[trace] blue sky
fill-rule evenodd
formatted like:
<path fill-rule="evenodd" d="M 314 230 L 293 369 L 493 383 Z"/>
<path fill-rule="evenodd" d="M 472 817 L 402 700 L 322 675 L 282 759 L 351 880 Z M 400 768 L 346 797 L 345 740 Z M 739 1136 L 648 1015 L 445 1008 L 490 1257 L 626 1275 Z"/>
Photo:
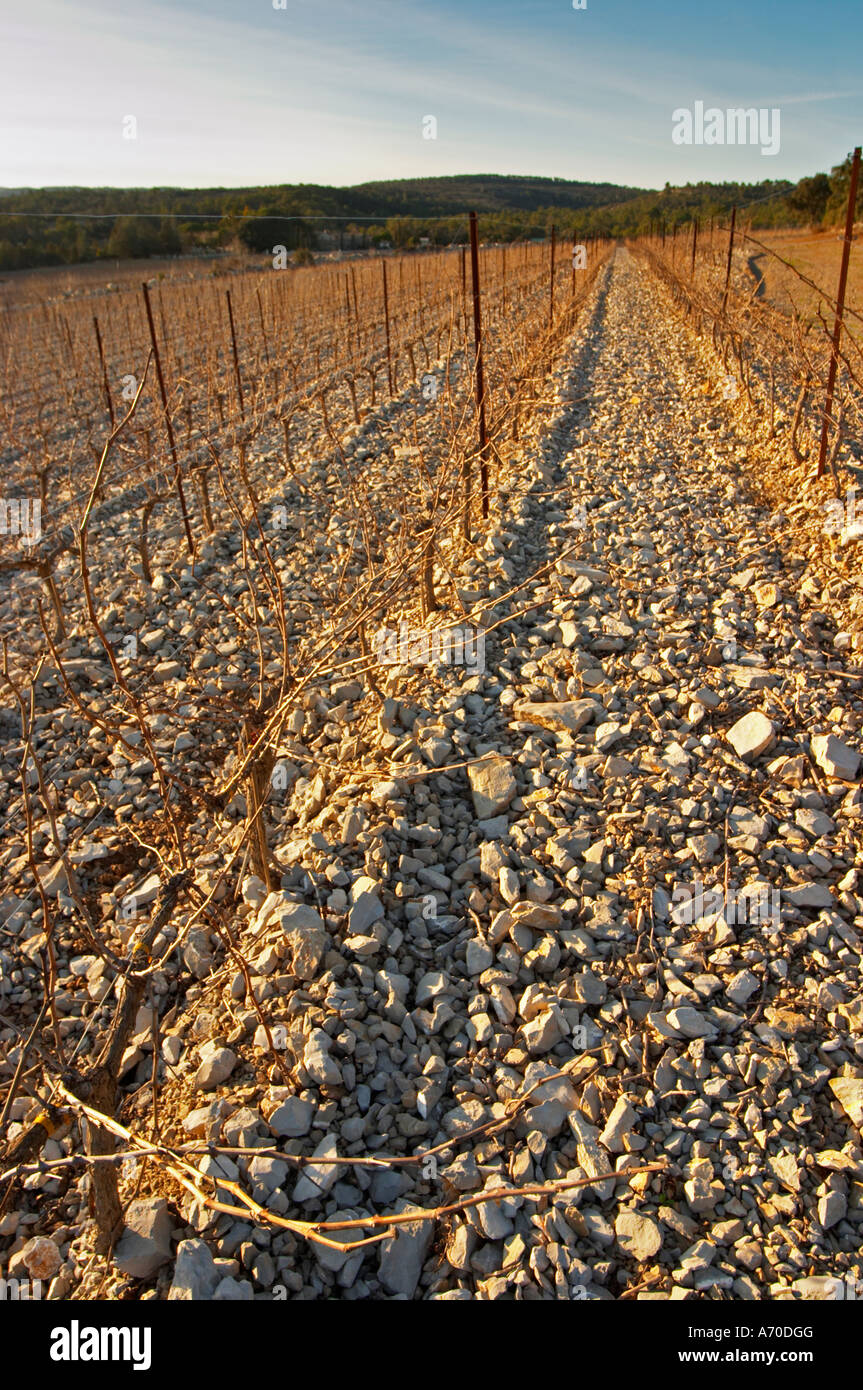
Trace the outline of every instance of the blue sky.
<path fill-rule="evenodd" d="M 699 0 L 591 0 L 578 12 L 569 0 L 293 0 L 277 11 L 270 0 L 136 0 L 131 5 L 89 0 L 2 0 L 2 82 L 0 86 L 0 185 L 232 186 L 303 182 L 350 184 L 376 178 L 479 172 L 535 174 L 654 187 L 701 179 L 793 178 L 832 166 L 863 138 L 863 8 L 859 0 L 733 0 L 712 4 Z M 772 157 L 743 146 L 680 146 L 671 142 L 672 111 L 700 100 L 712 106 L 780 107 L 782 148 Z M 123 117 L 136 117 L 137 139 L 123 139 Z M 423 139 L 423 117 L 437 119 L 437 139 Z"/>

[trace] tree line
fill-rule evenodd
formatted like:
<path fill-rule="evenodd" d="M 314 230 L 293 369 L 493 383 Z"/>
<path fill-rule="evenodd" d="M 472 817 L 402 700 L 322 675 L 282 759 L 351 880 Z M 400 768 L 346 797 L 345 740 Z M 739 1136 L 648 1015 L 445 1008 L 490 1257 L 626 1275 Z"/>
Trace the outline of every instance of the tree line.
<path fill-rule="evenodd" d="M 153 189 L 38 189 L 0 190 L 0 270 L 243 248 L 257 254 L 282 245 L 301 262 L 314 250 L 389 246 L 400 249 L 461 244 L 467 240 L 466 208 L 476 207 L 483 241 L 514 242 L 547 237 L 553 225 L 560 238 L 578 240 L 598 235 L 628 237 L 726 217 L 733 205 L 743 208 L 752 227 L 832 225 L 843 221 L 852 163 L 850 154 L 840 165 L 797 181 L 769 180 L 754 184 L 704 182 L 654 191 L 563 180 L 484 175 L 382 182 L 343 189 L 304 185 L 233 190 Z M 863 217 L 863 189 L 861 185 L 856 214 Z"/>

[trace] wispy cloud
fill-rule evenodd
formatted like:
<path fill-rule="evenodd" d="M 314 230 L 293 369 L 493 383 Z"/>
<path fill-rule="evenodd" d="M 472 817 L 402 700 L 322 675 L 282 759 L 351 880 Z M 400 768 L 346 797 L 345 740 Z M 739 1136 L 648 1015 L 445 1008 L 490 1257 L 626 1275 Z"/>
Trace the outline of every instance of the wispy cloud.
<path fill-rule="evenodd" d="M 288 0 L 287 10 L 274 10 L 269 0 L 172 0 L 146 0 L 125 9 L 103 0 L 29 0 L 5 21 L 5 73 L 0 98 L 0 183 L 32 183 L 240 185 L 255 182 L 355 182 L 370 178 L 484 170 L 555 173 L 564 176 L 652 185 L 693 177 L 686 156 L 670 142 L 670 111 L 699 97 L 718 105 L 806 106 L 806 120 L 783 123 L 783 149 L 772 175 L 806 173 L 809 161 L 841 157 L 836 134 L 857 106 L 854 62 L 819 58 L 826 22 L 823 11 L 797 12 L 793 46 L 787 32 L 759 44 L 769 8 L 729 0 L 728 17 L 718 28 L 693 11 L 684 29 L 660 6 L 647 14 L 637 0 L 604 0 L 579 15 L 560 0 L 473 0 L 469 8 L 452 0 Z M 758 177 L 764 172 L 756 153 L 714 150 L 706 177 Z M 139 118 L 138 141 L 123 141 L 120 122 L 127 113 Z M 421 120 L 428 113 L 438 117 L 438 140 L 421 140 Z M 769 99 L 771 89 L 794 93 L 783 100 Z M 734 27 L 745 22 L 746 48 Z"/>
<path fill-rule="evenodd" d="M 863 88 L 855 91 L 829 92 L 799 94 L 778 98 L 772 104 L 785 106 L 789 105 L 849 99 L 855 98 L 859 99 L 863 94 Z"/>

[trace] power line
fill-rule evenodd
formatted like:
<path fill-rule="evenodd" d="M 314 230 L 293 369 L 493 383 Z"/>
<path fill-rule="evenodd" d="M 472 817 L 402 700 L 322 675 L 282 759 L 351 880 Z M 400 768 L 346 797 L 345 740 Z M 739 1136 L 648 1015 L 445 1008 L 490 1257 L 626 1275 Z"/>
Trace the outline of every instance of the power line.
<path fill-rule="evenodd" d="M 248 214 L 229 211 L 219 213 L 153 212 L 138 212 L 130 209 L 99 212 L 81 212 L 72 210 L 42 211 L 4 211 L 0 201 L 0 217 L 41 217 L 46 218 L 73 217 L 96 220 L 125 217 L 162 220 L 169 218 L 188 220 L 221 220 L 227 217 L 237 217 L 244 221 L 256 220 L 277 221 L 309 221 L 313 220 L 354 222 L 387 220 L 392 217 L 409 216 L 405 214 L 382 213 L 373 215 L 313 214 L 284 214 L 279 212 L 259 214 Z M 461 216 L 457 213 L 442 216 Z"/>

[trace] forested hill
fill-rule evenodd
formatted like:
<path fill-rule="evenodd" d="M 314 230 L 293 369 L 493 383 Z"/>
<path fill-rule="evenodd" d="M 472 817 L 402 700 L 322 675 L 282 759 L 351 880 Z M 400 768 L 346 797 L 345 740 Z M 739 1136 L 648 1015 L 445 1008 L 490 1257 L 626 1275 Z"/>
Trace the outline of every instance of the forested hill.
<path fill-rule="evenodd" d="M 726 216 L 734 204 L 743 209 L 754 227 L 840 220 L 847 197 L 850 158 L 830 172 L 792 183 L 766 180 L 756 184 L 701 183 L 655 190 L 546 177 L 481 174 L 369 182 L 346 188 L 307 184 L 201 189 L 164 188 L 130 189 L 72 187 L 0 189 L 0 270 L 92 260 L 222 249 L 239 245 L 258 252 L 277 244 L 314 251 L 340 245 L 352 249 L 388 245 L 408 249 L 426 239 L 435 246 L 465 241 L 469 208 L 479 212 L 481 238 L 504 242 L 545 236 L 554 224 L 562 237 L 603 233 L 614 236 L 637 235 L 656 225 L 684 226 L 692 220 Z"/>
<path fill-rule="evenodd" d="M 167 213 L 182 217 L 196 213 L 227 214 L 276 206 L 285 213 L 289 209 L 308 216 L 370 217 L 383 221 L 392 216 L 434 217 L 460 214 L 472 208 L 485 214 L 508 210 L 534 211 L 551 206 L 574 209 L 611 205 L 627 200 L 646 190 L 607 183 L 588 183 L 556 178 L 481 174 L 369 182 L 350 187 L 307 184 L 198 189 L 173 188 L 127 189 L 67 187 L 36 189 L 0 189 L 0 206 L 4 211 L 55 212 L 66 214 L 114 211 L 125 215 Z"/>
<path fill-rule="evenodd" d="M 613 205 L 627 200 L 646 190 L 607 183 L 583 183 L 560 178 L 478 174 L 443 177 L 370 182 L 343 190 L 353 205 L 353 212 L 362 210 L 374 216 L 383 214 L 428 217 L 454 215 L 471 208 L 481 214 L 516 210 L 533 211 L 550 207 L 577 209 Z"/>

